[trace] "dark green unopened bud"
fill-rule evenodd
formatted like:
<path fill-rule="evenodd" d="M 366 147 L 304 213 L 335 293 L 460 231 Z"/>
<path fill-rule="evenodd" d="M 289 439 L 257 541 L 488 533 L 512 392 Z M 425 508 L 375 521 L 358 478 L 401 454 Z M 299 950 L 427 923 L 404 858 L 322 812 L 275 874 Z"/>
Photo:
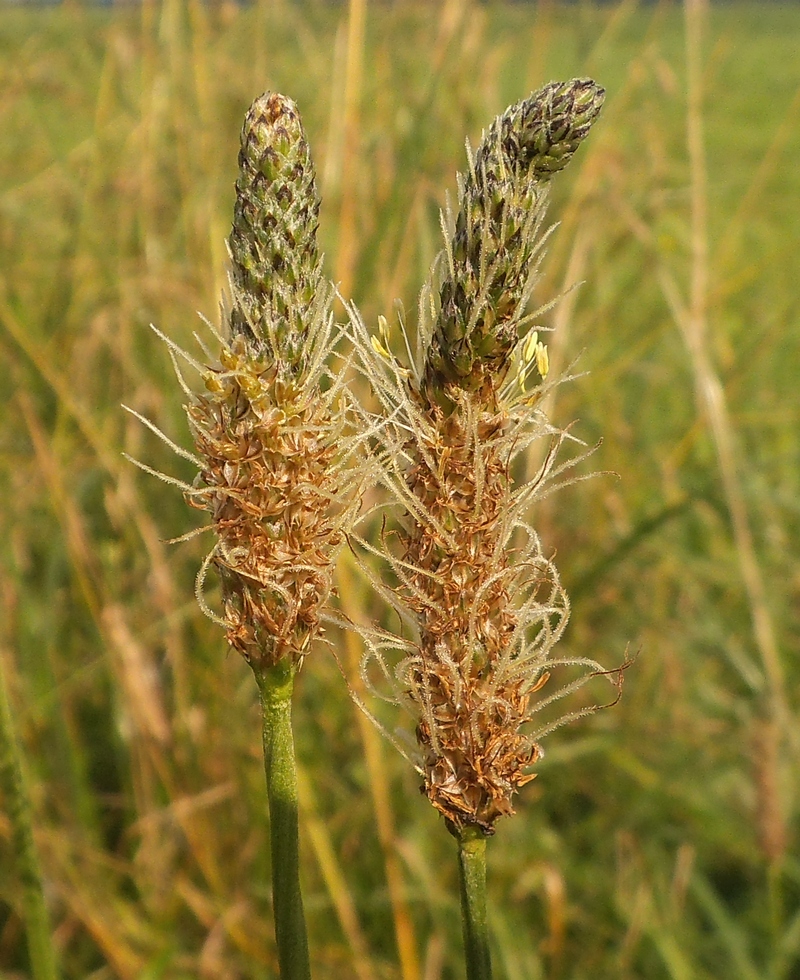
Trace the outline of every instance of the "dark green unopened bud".
<path fill-rule="evenodd" d="M 254 102 L 246 115 L 242 131 L 233 225 L 229 241 L 232 262 L 233 304 L 230 327 L 233 335 L 242 335 L 261 352 L 297 369 L 301 365 L 311 308 L 322 273 L 316 242 L 319 206 L 313 162 L 296 105 L 282 95 L 266 93 Z"/>
<path fill-rule="evenodd" d="M 452 385 L 481 394 L 490 403 L 510 368 L 511 354 L 519 338 L 519 326 L 545 204 L 546 185 L 552 175 L 566 166 L 598 115 L 604 99 L 604 90 L 589 79 L 576 79 L 569 82 L 551 82 L 495 119 L 478 149 L 473 165 L 461 184 L 460 207 L 449 251 L 452 264 L 440 287 L 439 306 L 423 380 L 426 400 L 448 407 L 447 387 Z"/>
<path fill-rule="evenodd" d="M 591 79 L 574 79 L 568 82 L 551 82 L 528 98 L 513 105 L 494 121 L 479 151 L 475 169 L 490 163 L 501 155 L 513 165 L 537 180 L 546 180 L 553 174 L 566 166 L 600 112 L 606 92 Z"/>

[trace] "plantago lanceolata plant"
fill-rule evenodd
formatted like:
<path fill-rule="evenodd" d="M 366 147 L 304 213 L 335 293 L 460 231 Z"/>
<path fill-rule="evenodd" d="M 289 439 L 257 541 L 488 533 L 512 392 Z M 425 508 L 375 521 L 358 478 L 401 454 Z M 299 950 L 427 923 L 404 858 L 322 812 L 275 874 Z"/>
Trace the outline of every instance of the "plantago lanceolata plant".
<path fill-rule="evenodd" d="M 222 579 L 225 624 L 229 641 L 257 671 L 282 665 L 298 668 L 319 630 L 319 613 L 330 592 L 334 561 L 353 510 L 354 498 L 348 491 L 348 455 L 344 452 L 341 380 L 328 376 L 326 364 L 336 340 L 331 309 L 333 290 L 324 278 L 316 241 L 319 205 L 311 156 L 295 105 L 280 95 L 267 95 L 253 103 L 244 123 L 233 228 L 230 236 L 232 299 L 229 340 L 223 346 L 219 366 L 205 372 L 206 395 L 195 400 L 189 416 L 203 463 L 199 491 L 189 497 L 193 504 L 211 512 L 219 540 L 213 559 Z"/>
<path fill-rule="evenodd" d="M 352 437 L 345 436 L 347 401 L 341 377 L 329 373 L 328 365 L 337 337 L 332 312 L 333 289 L 324 277 L 316 240 L 319 206 L 313 164 L 296 105 L 279 94 L 267 94 L 256 100 L 248 111 L 242 132 L 233 226 L 229 241 L 232 264 L 230 304 L 218 358 L 203 366 L 167 340 L 188 401 L 187 412 L 197 454 L 187 454 L 200 468 L 194 486 L 183 488 L 191 506 L 210 512 L 217 541 L 198 576 L 198 597 L 205 611 L 224 626 L 229 643 L 243 655 L 255 673 L 263 706 L 265 763 L 270 803 L 275 921 L 281 974 L 284 980 L 309 977 L 308 953 L 298 874 L 297 792 L 290 714 L 293 678 L 320 632 L 320 614 L 331 592 L 334 563 L 358 504 Z M 222 584 L 222 616 L 212 613 L 202 593 L 206 572 L 214 564 Z M 205 393 L 195 394 L 181 379 L 177 358 L 187 360 L 203 377 Z"/>
<path fill-rule="evenodd" d="M 547 351 L 526 310 L 548 232 L 542 230 L 550 176 L 566 165 L 600 112 L 605 92 L 589 79 L 550 84 L 509 109 L 492 124 L 460 180 L 457 217 L 444 216 L 445 247 L 422 294 L 415 355 L 407 341 L 408 365 L 390 354 L 385 320 L 378 337 L 369 337 L 354 310 L 354 333 L 365 371 L 388 419 L 380 434 L 383 451 L 376 464 L 378 476 L 393 497 L 398 527 L 383 532 L 381 547 L 361 542 L 389 564 L 394 584 L 375 583 L 408 627 L 407 637 L 363 629 L 368 650 L 363 663 L 364 679 L 377 693 L 404 706 L 415 720 L 416 749 L 410 754 L 423 778 L 424 791 L 460 842 L 462 905 L 470 978 L 486 978 L 490 973 L 484 900 L 486 839 L 500 817 L 511 813 L 514 793 L 534 776 L 530 769 L 541 756 L 540 737 L 592 708 L 583 709 L 529 731 L 532 716 L 603 671 L 597 661 L 580 657 L 559 658 L 553 653 L 569 616 L 569 602 L 555 567 L 525 516 L 534 502 L 559 484 L 559 475 L 575 461 L 557 465 L 557 450 L 568 434 L 555 428 L 537 407 L 548 372 Z M 513 460 L 541 438 L 552 443 L 539 474 L 528 484 L 514 486 Z M 555 665 L 583 668 L 580 677 L 548 695 L 539 695 Z"/>
<path fill-rule="evenodd" d="M 548 233 L 543 227 L 549 178 L 567 164 L 600 112 L 605 92 L 589 79 L 550 84 L 495 119 L 459 181 L 459 212 L 443 215 L 445 247 L 421 296 L 416 348 L 404 365 L 389 351 L 387 323 L 381 318 L 379 337 L 370 337 L 354 308 L 352 335 L 364 373 L 382 405 L 378 417 L 350 403 L 341 377 L 327 368 L 337 336 L 331 311 L 333 291 L 324 277 L 316 242 L 319 203 L 309 150 L 295 105 L 281 95 L 265 95 L 252 105 L 244 123 L 230 252 L 232 293 L 218 359 L 203 366 L 167 340 L 177 370 L 179 356 L 201 372 L 206 391 L 198 396 L 179 378 L 190 400 L 187 410 L 196 448 L 197 480 L 184 490 L 191 505 L 210 512 L 217 541 L 198 576 L 198 598 L 255 671 L 264 711 L 264 748 L 271 816 L 276 933 L 283 978 L 310 976 L 298 875 L 297 803 L 290 714 L 293 679 L 319 632 L 337 554 L 352 525 L 363 471 L 389 491 L 398 522 L 377 543 L 351 538 L 388 564 L 391 582 L 372 581 L 409 628 L 404 636 L 361 628 L 367 648 L 362 667 L 367 686 L 409 710 L 415 721 L 415 747 L 409 752 L 423 779 L 423 789 L 459 841 L 462 908 L 469 978 L 479 980 L 491 976 L 485 904 L 485 842 L 500 817 L 513 813 L 513 796 L 532 777 L 544 734 L 596 708 L 589 706 L 532 727 L 533 716 L 604 671 L 594 659 L 553 653 L 569 617 L 569 599 L 527 515 L 532 504 L 559 485 L 574 459 L 558 463 L 558 447 L 571 436 L 552 425 L 538 405 L 548 382 L 548 355 L 528 307 Z M 540 473 L 528 483 L 514 485 L 514 460 L 541 438 L 550 442 Z M 222 616 L 212 613 L 203 597 L 204 575 L 213 563 L 222 583 Z M 579 667 L 579 677 L 548 694 L 538 695 L 558 666 Z M 353 463 L 360 447 L 374 441 L 367 464 Z"/>

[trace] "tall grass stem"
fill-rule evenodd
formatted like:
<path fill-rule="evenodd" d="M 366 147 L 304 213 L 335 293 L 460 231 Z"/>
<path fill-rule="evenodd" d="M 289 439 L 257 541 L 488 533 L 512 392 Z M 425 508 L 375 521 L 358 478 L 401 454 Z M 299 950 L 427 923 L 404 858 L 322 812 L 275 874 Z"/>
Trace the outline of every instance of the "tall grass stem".
<path fill-rule="evenodd" d="M 684 0 L 687 67 L 687 141 L 691 179 L 691 280 L 688 306 L 683 312 L 673 298 L 672 306 L 690 355 L 698 399 L 707 416 L 716 451 L 742 577 L 748 597 L 755 641 L 761 656 L 769 690 L 772 713 L 798 752 L 800 746 L 787 702 L 784 669 L 767 597 L 767 592 L 755 546 L 737 460 L 736 439 L 723 385 L 712 362 L 708 336 L 708 223 L 707 178 L 703 129 L 702 29 L 707 0 Z"/>
<path fill-rule="evenodd" d="M 0 651 L 0 789 L 6 801 L 6 812 L 10 823 L 19 876 L 23 886 L 23 917 L 33 980 L 58 980 L 57 958 L 52 940 L 49 915 L 44 894 L 41 869 L 34 839 L 30 800 L 19 744 L 16 737 L 8 695 L 3 655 Z"/>
<path fill-rule="evenodd" d="M 406 894 L 401 864 L 397 853 L 395 824 L 387 768 L 384 758 L 381 735 L 362 710 L 354 710 L 363 749 L 378 836 L 382 850 L 388 894 L 393 917 L 401 980 L 420 980 L 422 975 L 419 961 L 414 925 Z M 358 591 L 351 573 L 352 565 L 346 553 L 338 568 L 339 593 L 343 609 L 351 621 L 357 621 L 361 613 L 358 603 Z M 356 634 L 352 631 L 346 631 L 344 638 L 348 669 L 359 696 L 366 694 L 359 670 L 360 650 Z"/>
<path fill-rule="evenodd" d="M 352 290 L 355 269 L 358 253 L 357 228 L 357 187 L 360 183 L 356 173 L 359 163 L 360 121 L 360 109 L 363 81 L 363 70 L 367 0 L 350 0 L 348 12 L 347 45 L 345 76 L 343 129 L 344 139 L 342 166 L 341 200 L 339 222 L 339 239 L 336 278 L 343 295 L 349 295 Z"/>
<path fill-rule="evenodd" d="M 319 813 L 312 779 L 302 766 L 297 765 L 299 804 L 303 811 L 304 831 L 314 851 L 317 862 L 342 930 L 351 950 L 355 980 L 376 980 L 375 972 L 370 961 L 369 949 L 359 922 L 355 900 L 350 890 L 332 839 L 330 824 Z"/>
<path fill-rule="evenodd" d="M 275 666 L 254 671 L 259 688 L 262 710 L 264 759 L 270 817 L 273 900 L 276 939 L 281 980 L 311 980 L 307 935 L 299 876 L 298 787 L 291 719 L 291 701 L 295 670 L 284 661 Z"/>
<path fill-rule="evenodd" d="M 467 970 L 466 974 L 467 980 L 491 980 L 492 975 L 489 943 L 486 896 L 486 837 L 480 829 L 474 826 L 465 826 L 458 832 L 460 889 L 463 935 Z"/>

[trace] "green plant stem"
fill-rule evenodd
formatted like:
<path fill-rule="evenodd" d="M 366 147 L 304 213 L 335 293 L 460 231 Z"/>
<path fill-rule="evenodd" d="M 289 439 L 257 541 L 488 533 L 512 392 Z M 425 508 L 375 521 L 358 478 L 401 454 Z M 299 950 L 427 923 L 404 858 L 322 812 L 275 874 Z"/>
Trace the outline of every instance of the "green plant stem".
<path fill-rule="evenodd" d="M 291 720 L 291 702 L 295 670 L 290 665 L 282 663 L 276 666 L 254 671 L 259 688 L 262 708 L 264 759 L 270 817 L 273 900 L 276 939 L 281 980 L 310 980 L 309 953 L 299 875 L 298 791 Z"/>
<path fill-rule="evenodd" d="M 467 980 L 491 980 L 492 975 L 489 946 L 486 897 L 486 838 L 477 827 L 466 827 L 458 832 L 460 884 L 462 922 L 467 972 Z"/>
<path fill-rule="evenodd" d="M 41 870 L 34 839 L 30 804 L 19 747 L 14 730 L 11 710 L 8 697 L 2 651 L 0 651 L 0 791 L 5 799 L 5 807 L 12 829 L 12 836 L 18 871 L 23 885 L 23 916 L 33 980 L 57 980 L 58 974 L 48 911 L 44 895 Z"/>

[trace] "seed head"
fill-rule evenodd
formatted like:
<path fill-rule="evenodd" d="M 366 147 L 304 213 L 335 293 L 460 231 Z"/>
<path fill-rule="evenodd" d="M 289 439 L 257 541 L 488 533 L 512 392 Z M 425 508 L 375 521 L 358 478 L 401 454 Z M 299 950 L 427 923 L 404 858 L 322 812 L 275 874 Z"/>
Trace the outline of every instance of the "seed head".
<path fill-rule="evenodd" d="M 588 79 L 550 85 L 510 108 L 492 124 L 460 184 L 459 210 L 452 235 L 446 235 L 441 285 L 423 292 L 416 358 L 406 368 L 391 354 L 384 320 L 379 338 L 370 338 L 356 316 L 354 332 L 364 368 L 388 420 L 375 430 L 383 446 L 373 462 L 396 505 L 397 527 L 384 533 L 380 552 L 393 574 L 394 587 L 377 586 L 411 630 L 405 637 L 362 630 L 368 651 L 362 666 L 365 681 L 380 695 L 404 706 L 415 720 L 416 758 L 426 795 L 455 831 L 471 824 L 490 834 L 500 816 L 513 813 L 512 800 L 518 789 L 534 777 L 531 768 L 541 756 L 540 738 L 561 724 L 595 708 L 582 709 L 532 731 L 526 725 L 536 713 L 603 671 L 596 661 L 582 657 L 560 658 L 553 652 L 569 617 L 569 602 L 554 565 L 526 518 L 527 510 L 575 460 L 556 464 L 557 449 L 569 436 L 553 427 L 536 405 L 536 391 L 527 390 L 531 374 L 542 380 L 548 371 L 547 351 L 535 330 L 521 337 L 520 327 L 544 239 L 540 234 L 548 179 L 567 163 L 600 110 L 604 91 Z M 550 440 L 544 464 L 534 481 L 515 487 L 512 462 L 536 440 Z M 584 668 L 580 678 L 538 699 L 535 695 L 548 681 L 550 668 L 562 665 Z"/>
<path fill-rule="evenodd" d="M 348 468 L 343 413 L 337 407 L 338 385 L 326 397 L 313 388 L 284 382 L 275 364 L 257 359 L 240 336 L 223 350 L 219 367 L 207 372 L 207 395 L 198 396 L 188 410 L 202 467 L 188 500 L 191 505 L 210 512 L 218 540 L 212 557 L 222 581 L 223 619 L 229 643 L 256 669 L 273 666 L 285 659 L 299 667 L 320 630 L 320 613 L 331 591 L 334 562 L 358 502 L 353 491 L 353 470 Z"/>
<path fill-rule="evenodd" d="M 534 532 L 530 528 L 521 555 L 510 547 L 515 521 L 510 499 L 509 458 L 514 449 L 507 436 L 517 426 L 506 417 L 484 414 L 474 417 L 464 395 L 461 402 L 446 418 L 435 416 L 405 449 L 414 460 L 405 474 L 406 486 L 417 504 L 417 520 L 404 520 L 398 535 L 407 572 L 400 591 L 408 608 L 416 614 L 419 631 L 419 653 L 412 670 L 406 669 L 407 697 L 422 714 L 415 733 L 423 755 L 424 790 L 435 807 L 456 827 L 474 823 L 490 833 L 498 816 L 513 813 L 511 799 L 517 789 L 533 778 L 529 768 L 541 755 L 539 743 L 519 731 L 529 712 L 531 693 L 548 680 L 542 651 L 548 651 L 565 627 L 570 607 L 553 566 L 542 553 Z"/>
<path fill-rule="evenodd" d="M 376 353 L 371 374 L 378 395 L 393 408 L 390 422 L 380 430 L 383 451 L 373 457 L 380 478 L 394 499 L 397 523 L 383 533 L 380 548 L 361 542 L 367 551 L 377 552 L 389 568 L 391 587 L 379 580 L 374 583 L 404 623 L 403 635 L 360 629 L 367 651 L 362 663 L 362 678 L 379 698 L 401 705 L 414 718 L 416 751 L 410 754 L 429 800 L 455 830 L 473 824 L 489 835 L 500 817 L 513 814 L 513 797 L 535 774 L 530 770 L 542 755 L 540 737 L 593 707 L 531 729 L 536 714 L 603 671 L 590 657 L 558 657 L 555 649 L 569 618 L 569 600 L 552 559 L 545 554 L 535 529 L 525 520 L 526 511 L 563 476 L 564 464 L 557 464 L 557 450 L 568 434 L 556 431 L 514 383 L 507 387 L 500 412 L 483 410 L 474 393 L 462 391 L 448 413 L 437 407 L 423 409 L 403 370 L 391 359 L 389 378 L 378 376 L 378 365 L 388 360 Z M 538 440 L 553 443 L 538 476 L 527 485 L 513 486 L 513 460 Z M 537 698 L 554 668 L 567 665 L 584 669 L 579 679 Z"/>
<path fill-rule="evenodd" d="M 204 366 L 167 339 L 183 389 L 189 398 L 187 413 L 197 452 L 190 455 L 159 433 L 179 454 L 196 462 L 199 472 L 192 487 L 183 486 L 189 504 L 210 513 L 217 540 L 198 577 L 198 597 L 204 610 L 225 627 L 229 643 L 258 671 L 284 662 L 297 669 L 320 631 L 320 613 L 331 591 L 334 562 L 358 507 L 359 470 L 353 464 L 356 437 L 346 435 L 350 399 L 342 376 L 328 367 L 339 334 L 332 315 L 334 289 L 324 278 L 316 238 L 319 208 L 313 164 L 296 105 L 282 95 L 268 93 L 252 103 L 243 125 L 233 225 L 229 240 L 231 259 L 231 301 L 222 335 L 215 332 L 220 348 L 217 359 L 204 347 L 208 360 Z M 221 577 L 223 616 L 213 614 L 203 596 L 205 573 L 213 563 Z M 179 373 L 178 356 L 200 372 L 206 391 L 196 395 Z"/>

